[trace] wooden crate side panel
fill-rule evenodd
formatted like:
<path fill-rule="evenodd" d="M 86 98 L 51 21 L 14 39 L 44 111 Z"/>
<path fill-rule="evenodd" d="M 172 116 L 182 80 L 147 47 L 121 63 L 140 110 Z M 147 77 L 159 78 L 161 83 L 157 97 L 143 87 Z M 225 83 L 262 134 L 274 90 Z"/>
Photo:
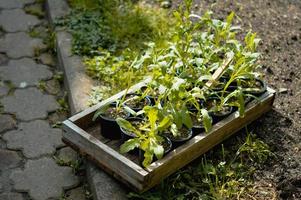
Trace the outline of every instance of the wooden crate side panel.
<path fill-rule="evenodd" d="M 145 179 L 148 173 L 141 167 L 130 160 L 126 158 L 117 152 L 101 142 L 78 127 L 71 122 L 67 120 L 64 123 L 64 130 L 63 136 L 64 140 L 80 149 L 81 152 L 90 156 L 95 159 L 96 163 L 103 165 L 103 167 L 115 173 L 120 177 L 134 186 L 139 190 L 142 190 Z"/>
<path fill-rule="evenodd" d="M 165 157 L 161 160 L 159 160 L 152 164 L 146 170 L 150 172 L 148 178 L 149 182 L 143 192 L 149 189 L 160 182 L 164 178 L 168 176 L 184 166 L 227 138 L 245 126 L 259 117 L 264 113 L 271 109 L 274 98 L 274 94 L 270 94 L 263 102 L 252 107 L 247 110 L 245 118 L 240 118 L 237 113 L 215 125 L 212 131 L 206 135 L 198 135 L 191 139 L 190 141 L 171 152 Z"/>
<path fill-rule="evenodd" d="M 139 192 L 139 189 L 135 187 L 130 183 L 122 177 L 113 171 L 109 168 L 107 168 L 103 165 L 98 162 L 95 158 L 90 155 L 86 154 L 87 153 L 80 151 L 82 150 L 78 148 L 77 145 L 74 144 L 67 140 L 63 138 L 63 142 L 79 153 L 87 159 L 91 161 L 100 168 L 107 173 L 112 176 L 119 181 L 127 186 L 128 188 L 133 189 L 138 192 Z"/>

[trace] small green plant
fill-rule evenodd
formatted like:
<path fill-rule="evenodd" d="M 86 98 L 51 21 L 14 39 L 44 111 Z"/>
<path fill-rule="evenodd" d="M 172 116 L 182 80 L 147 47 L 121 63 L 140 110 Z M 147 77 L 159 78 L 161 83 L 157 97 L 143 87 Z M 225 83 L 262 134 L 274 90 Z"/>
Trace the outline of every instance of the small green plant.
<path fill-rule="evenodd" d="M 56 35 L 55 31 L 53 31 L 49 26 L 47 29 L 47 33 L 48 31 L 47 37 L 43 38 L 43 41 L 47 48 L 47 51 L 52 54 L 55 55 L 56 53 Z"/>
<path fill-rule="evenodd" d="M 61 112 L 69 112 L 69 108 L 68 103 L 66 98 L 67 98 L 65 94 L 63 97 L 58 99 L 57 101 L 60 107 L 59 107 L 58 111 Z"/>
<path fill-rule="evenodd" d="M 58 71 L 54 74 L 53 78 L 57 81 L 62 84 L 64 80 L 64 76 L 63 72 Z"/>
<path fill-rule="evenodd" d="M 261 164 L 266 162 L 268 158 L 275 155 L 270 151 L 270 150 L 267 144 L 265 143 L 261 140 L 257 138 L 256 137 L 254 134 L 250 133 L 248 133 L 245 143 L 239 148 L 236 154 L 236 155 L 241 157 L 241 159 L 248 160 L 251 162 L 255 162 Z"/>
<path fill-rule="evenodd" d="M 43 10 L 42 5 L 36 4 L 31 4 L 33 5 L 28 5 L 24 7 L 24 11 L 28 14 L 34 15 L 38 17 L 39 19 L 43 19 L 45 16 L 45 14 Z"/>
<path fill-rule="evenodd" d="M 126 120 L 121 118 L 117 118 L 117 122 L 119 126 L 126 130 L 135 135 L 135 138 L 129 140 L 122 144 L 120 148 L 121 153 L 125 153 L 137 148 L 141 149 L 144 153 L 143 167 L 146 167 L 150 165 L 155 155 L 157 159 L 163 158 L 164 150 L 162 143 L 164 140 L 159 133 L 167 129 L 171 124 L 172 120 L 172 116 L 170 115 L 163 117 L 161 116 L 158 108 L 148 106 L 143 109 L 148 119 L 140 128 L 133 127 L 131 123 Z"/>
<path fill-rule="evenodd" d="M 43 81 L 39 81 L 37 85 L 38 88 L 44 92 L 46 91 L 46 82 L 42 80 Z"/>
<path fill-rule="evenodd" d="M 35 38 L 39 38 L 40 37 L 40 33 L 37 29 L 36 31 L 36 28 L 30 28 L 29 33 L 28 31 L 29 36 Z"/>

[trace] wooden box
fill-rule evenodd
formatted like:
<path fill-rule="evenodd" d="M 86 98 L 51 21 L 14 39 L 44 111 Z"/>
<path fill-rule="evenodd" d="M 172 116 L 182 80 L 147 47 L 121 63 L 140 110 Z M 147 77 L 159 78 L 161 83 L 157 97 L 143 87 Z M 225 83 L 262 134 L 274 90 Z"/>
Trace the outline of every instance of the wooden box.
<path fill-rule="evenodd" d="M 137 156 L 129 154 L 124 155 L 119 153 L 120 141 L 106 139 L 100 135 L 100 127 L 99 122 L 92 120 L 94 114 L 98 108 L 109 102 L 122 96 L 124 91 L 102 102 L 75 115 L 63 122 L 63 141 L 83 155 L 95 162 L 99 166 L 108 173 L 137 191 L 142 192 L 147 190 L 159 183 L 163 179 L 189 163 L 245 126 L 259 117 L 272 108 L 273 101 L 276 92 L 269 87 L 266 92 L 259 97 L 260 101 L 254 101 L 248 104 L 244 118 L 239 117 L 238 112 L 234 112 L 230 116 L 214 125 L 212 129 L 209 133 L 204 133 L 197 135 L 187 142 L 172 151 L 146 168 L 140 166 Z M 134 91 L 141 87 L 141 83 L 132 87 L 129 91 Z"/>

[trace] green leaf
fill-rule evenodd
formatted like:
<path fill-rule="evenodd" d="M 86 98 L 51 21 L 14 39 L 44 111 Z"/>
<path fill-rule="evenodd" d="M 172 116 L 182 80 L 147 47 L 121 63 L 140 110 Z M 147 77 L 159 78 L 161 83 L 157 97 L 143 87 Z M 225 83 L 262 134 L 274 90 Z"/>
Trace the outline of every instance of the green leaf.
<path fill-rule="evenodd" d="M 203 125 L 205 129 L 206 132 L 209 132 L 211 130 L 212 126 L 212 119 L 209 114 L 207 110 L 205 109 L 201 109 L 201 112 L 203 120 Z"/>
<path fill-rule="evenodd" d="M 239 107 L 238 108 L 240 117 L 244 117 L 245 113 L 245 102 L 244 95 L 242 91 L 243 90 L 237 90 L 239 91 L 237 95 Z"/>
<path fill-rule="evenodd" d="M 230 26 L 232 23 L 233 19 L 235 15 L 236 14 L 232 11 L 227 17 L 226 22 L 227 23 L 227 27 L 231 27 Z"/>
<path fill-rule="evenodd" d="M 158 129 L 160 131 L 162 131 L 168 128 L 172 123 L 172 116 L 170 115 L 167 116 L 166 115 L 160 123 L 159 122 Z"/>
<path fill-rule="evenodd" d="M 140 140 L 137 138 L 132 138 L 134 139 L 130 139 L 128 140 L 120 146 L 120 152 L 122 153 L 126 153 L 134 149 L 139 147 L 140 145 Z"/>
<path fill-rule="evenodd" d="M 153 159 L 153 154 L 151 152 L 147 151 L 145 151 L 144 155 L 144 159 L 142 164 L 143 164 L 144 167 L 148 167 L 151 163 Z"/>
<path fill-rule="evenodd" d="M 182 121 L 185 126 L 190 129 L 191 127 L 192 129 L 193 124 L 192 120 L 190 116 L 189 112 L 186 107 L 182 109 L 181 112 Z"/>
<path fill-rule="evenodd" d="M 117 118 L 116 121 L 120 127 L 131 133 L 133 133 L 139 136 L 140 135 L 138 130 L 135 127 L 134 128 L 130 122 L 122 118 Z"/>
<path fill-rule="evenodd" d="M 138 115 L 137 112 L 136 112 L 128 106 L 123 105 L 124 110 L 134 116 L 137 116 Z"/>
<path fill-rule="evenodd" d="M 175 137 L 180 135 L 176 124 L 172 124 L 170 130 L 173 135 L 174 137 L 175 135 Z"/>
<path fill-rule="evenodd" d="M 152 147 L 153 149 L 154 154 L 156 155 L 157 159 L 161 159 L 162 158 L 164 153 L 164 149 L 162 145 L 159 145 L 157 144 Z"/>
<path fill-rule="evenodd" d="M 103 106 L 96 111 L 92 119 L 92 121 L 94 121 L 102 114 L 109 108 L 109 104 L 107 104 Z"/>
<path fill-rule="evenodd" d="M 148 106 L 150 108 L 145 110 L 147 115 L 150 122 L 151 129 L 154 130 L 156 127 L 156 122 L 158 118 L 158 110 L 156 108 Z"/>

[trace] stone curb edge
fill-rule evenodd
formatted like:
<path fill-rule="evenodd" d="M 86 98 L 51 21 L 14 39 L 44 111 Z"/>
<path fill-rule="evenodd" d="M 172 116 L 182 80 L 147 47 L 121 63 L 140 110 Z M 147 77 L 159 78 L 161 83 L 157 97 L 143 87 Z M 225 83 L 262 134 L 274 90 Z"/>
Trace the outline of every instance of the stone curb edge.
<path fill-rule="evenodd" d="M 64 75 L 64 85 L 68 93 L 68 98 L 71 114 L 73 115 L 87 108 L 87 101 L 89 97 L 88 95 L 92 88 L 94 82 L 86 73 L 80 57 L 72 55 L 71 48 L 72 36 L 64 30 L 55 29 L 56 37 L 57 59 L 58 59 L 59 69 L 63 71 Z M 121 200 L 126 199 L 126 188 L 110 176 L 90 162 L 88 161 L 86 165 L 87 178 L 94 200 L 105 200 L 109 199 L 114 200 Z M 70 9 L 66 2 L 61 0 L 46 0 L 46 11 L 50 23 L 54 28 L 54 22 L 56 18 L 65 16 Z"/>

